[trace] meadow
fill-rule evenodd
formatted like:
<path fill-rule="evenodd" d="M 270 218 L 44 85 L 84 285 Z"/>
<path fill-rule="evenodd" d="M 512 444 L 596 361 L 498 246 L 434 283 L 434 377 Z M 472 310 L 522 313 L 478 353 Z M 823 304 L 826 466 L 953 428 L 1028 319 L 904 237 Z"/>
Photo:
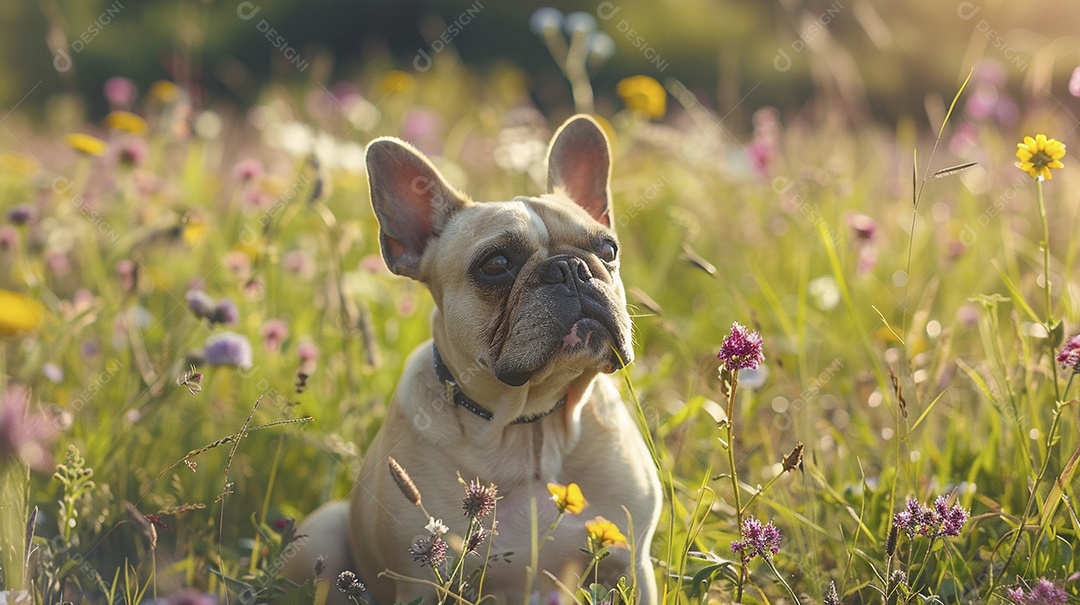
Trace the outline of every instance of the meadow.
<path fill-rule="evenodd" d="M 979 93 L 995 81 L 994 66 L 962 67 L 955 88 L 927 101 L 927 113 L 892 126 L 848 119 L 842 107 L 821 103 L 794 112 L 758 109 L 751 123 L 737 124 L 694 100 L 678 82 L 635 81 L 595 93 L 614 152 L 613 190 L 625 281 L 635 325 L 636 362 L 624 371 L 626 397 L 653 442 L 665 492 L 664 513 L 653 549 L 664 603 L 872 602 L 1063 603 L 1078 599 L 1076 469 L 1080 452 L 1076 375 L 1080 371 L 1079 164 L 1067 154 L 1045 182 L 1016 167 L 1017 144 L 1039 132 L 1075 148 L 1080 103 L 1060 90 L 1011 101 L 1015 116 L 1005 121 Z M 429 335 L 430 298 L 420 285 L 388 273 L 380 255 L 363 162 L 363 144 L 379 135 L 401 136 L 432 156 L 450 181 L 479 201 L 542 191 L 546 142 L 565 115 L 543 115 L 531 105 L 523 74 L 511 67 L 469 68 L 447 58 L 422 74 L 376 68 L 331 86 L 272 83 L 246 111 L 196 103 L 181 85 L 163 81 L 138 92 L 125 80 L 110 80 L 108 118 L 76 123 L 7 122 L 13 137 L 0 156 L 0 395 L 0 560 L 5 603 L 320 603 L 332 585 L 293 587 L 279 577 L 297 520 L 326 500 L 346 497 L 366 448 L 382 421 L 406 355 Z M 734 321 L 761 335 L 764 362 L 733 375 L 716 357 Z M 579 603 L 618 602 L 620 591 L 583 582 Z"/>

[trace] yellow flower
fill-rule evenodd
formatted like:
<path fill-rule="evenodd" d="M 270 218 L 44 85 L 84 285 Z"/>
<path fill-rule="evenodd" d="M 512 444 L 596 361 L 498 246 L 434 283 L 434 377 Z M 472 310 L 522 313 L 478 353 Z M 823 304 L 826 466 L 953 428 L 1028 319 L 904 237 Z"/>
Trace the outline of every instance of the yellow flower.
<path fill-rule="evenodd" d="M 547 487 L 560 513 L 568 512 L 572 514 L 579 514 L 587 504 L 579 485 L 575 483 L 571 483 L 566 486 L 555 483 L 548 483 Z"/>
<path fill-rule="evenodd" d="M 1061 160 L 1065 154 L 1065 145 L 1054 139 L 1049 139 L 1043 134 L 1038 134 L 1035 138 L 1025 137 L 1024 142 L 1017 145 L 1018 149 L 1016 156 L 1020 161 L 1016 164 L 1018 168 L 1027 172 L 1034 177 L 1048 180 L 1052 178 L 1050 169 L 1058 169 L 1063 167 Z"/>
<path fill-rule="evenodd" d="M 627 546 L 627 538 L 621 532 L 615 524 L 601 516 L 597 516 L 594 520 L 586 522 L 586 529 L 589 541 L 594 551 L 607 546 L 612 546 L 623 547 Z"/>
<path fill-rule="evenodd" d="M 4 153 L 0 155 L 0 170 L 20 174 L 24 176 L 32 176 L 39 170 L 40 165 L 35 158 L 26 154 L 14 153 Z"/>
<path fill-rule="evenodd" d="M 616 91 L 629 109 L 655 119 L 663 117 L 666 111 L 666 92 L 661 84 L 656 80 L 646 75 L 637 75 L 622 80 L 617 84 Z"/>
<path fill-rule="evenodd" d="M 44 318 L 44 310 L 41 304 L 35 300 L 21 294 L 5 290 L 0 290 L 0 315 L 0 335 L 12 335 L 22 332 L 28 332 L 37 328 L 42 322 Z"/>
<path fill-rule="evenodd" d="M 154 83 L 149 90 L 149 95 L 158 100 L 165 103 L 171 103 L 177 100 L 179 97 L 180 90 L 178 85 L 170 81 L 165 80 L 161 80 Z"/>
<path fill-rule="evenodd" d="M 391 93 L 404 92 L 411 90 L 414 84 L 413 76 L 404 71 L 398 70 L 394 70 L 385 74 L 382 79 L 382 85 L 384 90 L 387 94 Z"/>
<path fill-rule="evenodd" d="M 105 121 L 106 125 L 112 129 L 139 135 L 144 134 L 147 130 L 147 123 L 139 116 L 130 112 L 117 110 L 110 113 L 106 116 Z"/>
<path fill-rule="evenodd" d="M 69 133 L 66 138 L 68 146 L 81 153 L 94 156 L 101 156 L 106 152 L 107 146 L 105 142 L 90 135 L 79 133 Z"/>

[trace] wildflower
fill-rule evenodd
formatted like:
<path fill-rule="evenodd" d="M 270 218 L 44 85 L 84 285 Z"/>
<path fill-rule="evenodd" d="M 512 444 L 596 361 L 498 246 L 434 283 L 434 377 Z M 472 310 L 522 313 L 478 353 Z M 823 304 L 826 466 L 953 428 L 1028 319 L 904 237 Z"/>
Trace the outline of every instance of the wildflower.
<path fill-rule="evenodd" d="M 9 225 L 0 225 L 0 251 L 12 250 L 17 246 L 19 239 L 19 235 L 15 228 Z"/>
<path fill-rule="evenodd" d="M 0 309 L 4 309 L 0 314 L 0 335 L 14 335 L 19 333 L 32 331 L 40 325 L 44 318 L 44 309 L 40 303 L 33 299 L 15 292 L 0 289 Z"/>
<path fill-rule="evenodd" d="M 297 352 L 300 362 L 300 371 L 309 376 L 313 374 L 320 356 L 320 351 L 318 346 L 313 342 L 309 340 L 304 340 L 299 343 L 297 347 Z"/>
<path fill-rule="evenodd" d="M 212 315 L 208 318 L 212 324 L 217 323 L 224 325 L 233 325 L 237 323 L 239 319 L 239 311 L 236 305 L 231 299 L 224 298 L 216 303 Z"/>
<path fill-rule="evenodd" d="M 465 495 L 462 506 L 465 516 L 472 518 L 479 519 L 484 517 L 491 513 L 495 508 L 497 497 L 497 488 L 494 484 L 482 485 L 478 479 L 470 482 L 465 488 Z"/>
<path fill-rule="evenodd" d="M 1072 369 L 1074 373 L 1080 373 L 1080 334 L 1070 337 L 1056 357 L 1057 362 L 1061 365 L 1064 370 Z"/>
<path fill-rule="evenodd" d="M 43 376 L 54 383 L 62 382 L 64 375 L 63 369 L 58 365 L 52 362 L 44 363 L 41 369 Z"/>
<path fill-rule="evenodd" d="M 643 75 L 636 75 L 622 80 L 616 85 L 616 90 L 626 106 L 633 111 L 654 119 L 662 118 L 666 111 L 666 92 L 661 84 L 653 78 Z"/>
<path fill-rule="evenodd" d="M 93 136 L 81 133 L 69 133 L 66 138 L 67 145 L 79 153 L 89 156 L 100 156 L 104 154 L 107 148 L 107 144 L 103 141 Z"/>
<path fill-rule="evenodd" d="M 904 510 L 898 512 L 894 515 L 893 522 L 898 529 L 905 532 L 911 539 L 916 535 L 921 535 L 932 538 L 958 536 L 968 517 L 968 512 L 957 504 L 948 507 L 948 499 L 943 495 L 935 499 L 933 510 L 923 506 L 914 498 L 908 500 Z"/>
<path fill-rule="evenodd" d="M 211 317 L 214 313 L 216 305 L 216 301 L 206 293 L 200 290 L 190 290 L 185 294 L 185 299 L 189 310 L 200 319 L 205 319 Z"/>
<path fill-rule="evenodd" d="M 208 364 L 220 366 L 235 366 L 242 369 L 249 369 L 252 365 L 252 348 L 247 338 L 234 332 L 226 331 L 212 335 L 208 338 L 204 347 L 203 356 Z"/>
<path fill-rule="evenodd" d="M 149 95 L 160 102 L 167 103 L 171 103 L 179 99 L 180 95 L 180 87 L 171 81 L 161 80 L 154 83 L 149 90 Z"/>
<path fill-rule="evenodd" d="M 136 114 L 122 110 L 117 110 L 108 114 L 105 119 L 105 124 L 111 129 L 138 135 L 145 134 L 148 129 L 145 120 Z"/>
<path fill-rule="evenodd" d="M 339 590 L 347 596 L 353 598 L 359 598 L 366 589 L 365 585 L 361 582 L 353 572 L 347 570 L 341 572 L 336 579 L 336 585 Z"/>
<path fill-rule="evenodd" d="M 52 459 L 46 446 L 55 434 L 56 430 L 52 423 L 42 414 L 32 414 L 28 412 L 30 392 L 22 387 L 12 384 L 0 397 L 0 463 L 10 457 L 20 459 L 29 467 L 43 472 L 49 470 L 52 464 Z"/>
<path fill-rule="evenodd" d="M 1016 156 L 1020 161 L 1016 164 L 1018 168 L 1027 172 L 1033 177 L 1048 180 L 1052 178 L 1051 169 L 1058 169 L 1064 167 L 1060 160 L 1064 157 L 1066 149 L 1064 144 L 1054 139 L 1049 139 L 1043 134 L 1038 134 L 1035 138 L 1025 137 L 1024 142 L 1017 145 Z"/>
<path fill-rule="evenodd" d="M 948 499 L 944 496 L 939 496 L 935 501 L 934 505 L 935 511 L 940 521 L 940 527 L 938 531 L 939 536 L 955 537 L 959 535 L 962 528 L 968 518 L 968 512 L 957 504 L 950 507 L 948 505 Z"/>
<path fill-rule="evenodd" d="M 621 532 L 615 524 L 601 516 L 597 516 L 594 520 L 586 522 L 586 529 L 591 550 L 595 551 L 608 546 L 625 547 L 627 544 L 627 538 Z"/>
<path fill-rule="evenodd" d="M 779 530 L 770 522 L 764 526 L 755 517 L 749 516 L 742 523 L 740 539 L 732 542 L 730 550 L 734 553 L 741 553 L 743 561 L 747 562 L 757 555 L 767 559 L 778 552 L 782 541 L 782 536 Z"/>
<path fill-rule="evenodd" d="M 830 585 L 828 590 L 823 600 L 823 605 L 840 605 L 841 602 L 838 595 L 835 583 L 835 581 L 830 581 Z"/>
<path fill-rule="evenodd" d="M 846 221 L 856 242 L 863 243 L 873 243 L 877 237 L 878 226 L 875 220 L 867 215 L 859 213 L 853 213 L 848 215 Z"/>
<path fill-rule="evenodd" d="M 563 14 L 557 9 L 550 7 L 543 7 L 536 10 L 531 16 L 529 22 L 529 26 L 532 31 L 538 35 L 548 34 L 556 32 L 560 29 L 563 21 Z"/>
<path fill-rule="evenodd" d="M 17 226 L 22 226 L 32 221 L 35 215 L 33 207 L 27 204 L 20 204 L 9 208 L 7 215 L 11 223 Z"/>
<path fill-rule="evenodd" d="M 431 535 L 444 535 L 450 530 L 443 522 L 441 519 L 437 519 L 433 517 L 429 517 L 429 521 L 425 528 Z"/>
<path fill-rule="evenodd" d="M 478 525 L 476 531 L 471 534 L 465 545 L 464 553 L 466 553 L 475 551 L 489 536 L 492 532 L 481 526 Z"/>
<path fill-rule="evenodd" d="M 596 18 L 587 12 L 579 11 L 568 13 L 563 21 L 563 26 L 567 34 L 571 35 L 580 34 L 587 34 L 595 31 L 597 26 Z"/>
<path fill-rule="evenodd" d="M 263 166 L 259 160 L 252 158 L 239 161 L 233 168 L 233 174 L 238 180 L 244 183 L 248 183 L 260 179 L 264 173 Z"/>
<path fill-rule="evenodd" d="M 436 567 L 441 565 L 446 561 L 446 557 L 448 550 L 448 544 L 438 535 L 433 535 L 429 537 L 418 539 L 409 549 L 410 554 L 412 554 L 414 561 L 420 562 L 421 566 Z"/>
<path fill-rule="evenodd" d="M 137 94 L 136 85 L 132 80 L 124 77 L 114 77 L 107 79 L 104 85 L 104 95 L 110 106 L 117 109 L 128 109 L 133 103 Z"/>
<path fill-rule="evenodd" d="M 123 141 L 117 153 L 117 159 L 122 166 L 129 167 L 137 167 L 142 165 L 149 154 L 149 150 L 145 141 L 140 138 L 134 138 Z"/>
<path fill-rule="evenodd" d="M 1080 67 L 1076 67 L 1073 71 L 1069 79 L 1068 88 L 1070 94 L 1075 97 L 1080 97 Z"/>
<path fill-rule="evenodd" d="M 748 330 L 737 322 L 733 322 L 730 334 L 723 340 L 721 349 L 717 356 L 727 370 L 733 372 L 746 369 L 756 369 L 764 359 L 762 351 L 762 338 L 758 333 Z"/>
<path fill-rule="evenodd" d="M 280 351 L 282 343 L 288 336 L 288 325 L 284 320 L 275 319 L 267 321 L 260 329 L 266 351 L 273 353 Z"/>
<path fill-rule="evenodd" d="M 1068 596 L 1065 590 L 1045 578 L 1040 578 L 1030 592 L 1025 594 L 1023 588 L 1019 586 L 1007 590 L 1008 597 L 1017 605 L 1066 605 Z"/>
<path fill-rule="evenodd" d="M 191 365 L 188 371 L 187 371 L 177 379 L 177 385 L 180 386 L 186 387 L 193 396 L 202 390 L 201 382 L 203 377 L 202 373 L 198 372 L 195 366 Z"/>
<path fill-rule="evenodd" d="M 572 514 L 579 514 L 587 504 L 580 487 L 575 482 L 565 486 L 557 483 L 548 483 L 547 487 L 560 513 L 568 512 Z"/>

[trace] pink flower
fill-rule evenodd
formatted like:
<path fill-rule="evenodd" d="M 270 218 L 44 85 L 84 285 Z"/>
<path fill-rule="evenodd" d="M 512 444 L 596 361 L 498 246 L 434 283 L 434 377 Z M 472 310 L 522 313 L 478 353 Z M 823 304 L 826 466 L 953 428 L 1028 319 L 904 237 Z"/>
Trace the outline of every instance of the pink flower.
<path fill-rule="evenodd" d="M 136 84 L 131 80 L 124 77 L 112 77 L 105 82 L 104 87 L 104 95 L 111 108 L 125 110 L 130 109 L 135 100 L 137 93 Z"/>
<path fill-rule="evenodd" d="M 0 461 L 10 458 L 20 459 L 29 467 L 42 472 L 48 472 L 52 465 L 52 458 L 46 446 L 56 433 L 56 429 L 43 413 L 32 413 L 28 411 L 30 399 L 30 392 L 21 386 L 14 385 L 9 387 L 0 400 Z"/>
<path fill-rule="evenodd" d="M 1080 373 L 1080 333 L 1069 339 L 1062 348 L 1056 358 L 1057 362 L 1066 370 L 1071 369 L 1075 372 Z"/>
<path fill-rule="evenodd" d="M 297 346 L 297 353 L 300 360 L 300 366 L 299 371 L 310 376 L 315 370 L 320 355 L 320 351 L 317 345 L 313 342 L 309 340 L 304 340 Z"/>
<path fill-rule="evenodd" d="M 274 353 L 280 351 L 283 342 L 287 339 L 289 332 L 287 323 L 282 320 L 275 319 L 270 320 L 263 324 L 260 331 L 264 341 L 264 345 L 267 351 Z"/>
<path fill-rule="evenodd" d="M 1068 89 L 1070 94 L 1075 97 L 1080 97 L 1080 67 L 1076 67 L 1072 73 L 1068 85 Z"/>
<path fill-rule="evenodd" d="M 717 356 L 727 370 L 733 372 L 745 369 L 756 369 L 764 359 L 762 351 L 762 337 L 756 332 L 748 330 L 737 322 L 733 322 L 730 334 L 724 340 Z"/>
<path fill-rule="evenodd" d="M 264 173 L 263 167 L 260 161 L 253 158 L 249 158 L 241 161 L 236 164 L 233 169 L 234 176 L 240 181 L 244 183 L 248 183 L 256 180 L 262 177 Z"/>

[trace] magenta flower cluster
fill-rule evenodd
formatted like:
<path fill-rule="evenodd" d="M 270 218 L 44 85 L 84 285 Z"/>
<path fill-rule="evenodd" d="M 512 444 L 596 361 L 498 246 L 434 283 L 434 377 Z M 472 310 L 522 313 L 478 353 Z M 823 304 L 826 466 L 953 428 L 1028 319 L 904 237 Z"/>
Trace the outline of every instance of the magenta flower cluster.
<path fill-rule="evenodd" d="M 1065 590 L 1045 578 L 1040 578 L 1029 592 L 1025 592 L 1022 587 L 1011 588 L 1007 590 L 1008 597 L 1017 605 L 1066 605 L 1068 596 Z"/>
<path fill-rule="evenodd" d="M 760 363 L 764 361 L 762 349 L 762 338 L 758 333 L 747 329 L 737 322 L 733 322 L 730 334 L 723 340 L 720 351 L 717 356 L 727 370 L 733 372 L 745 369 L 757 369 Z"/>
<path fill-rule="evenodd" d="M 1080 333 L 1069 339 L 1062 348 L 1056 358 L 1057 362 L 1066 370 L 1071 369 L 1075 372 L 1080 373 Z"/>
<path fill-rule="evenodd" d="M 731 545 L 731 552 L 741 554 L 743 561 L 747 562 L 757 555 L 767 559 L 779 551 L 783 539 L 779 529 L 775 527 L 771 521 L 764 525 L 753 516 L 748 516 L 742 523 L 740 540 L 733 541 Z"/>
<path fill-rule="evenodd" d="M 962 528 L 968 518 L 968 512 L 957 504 L 949 506 L 946 496 L 938 496 L 935 500 L 933 508 L 928 508 L 922 505 L 914 498 L 908 500 L 905 509 L 895 514 L 893 521 L 897 529 L 905 532 L 911 539 L 917 534 L 933 538 L 942 537 L 954 537 L 959 535 Z"/>

